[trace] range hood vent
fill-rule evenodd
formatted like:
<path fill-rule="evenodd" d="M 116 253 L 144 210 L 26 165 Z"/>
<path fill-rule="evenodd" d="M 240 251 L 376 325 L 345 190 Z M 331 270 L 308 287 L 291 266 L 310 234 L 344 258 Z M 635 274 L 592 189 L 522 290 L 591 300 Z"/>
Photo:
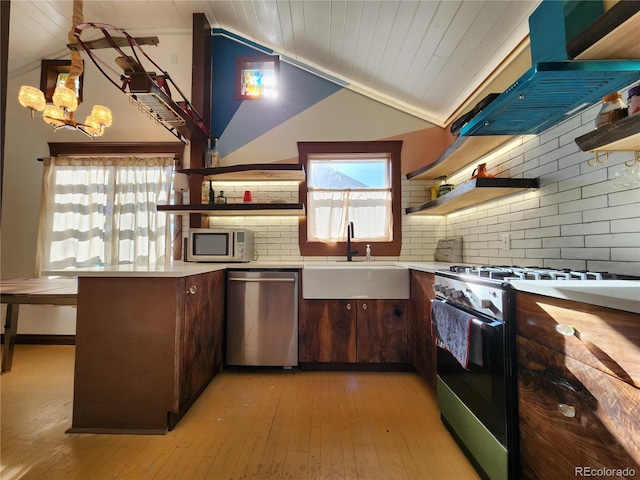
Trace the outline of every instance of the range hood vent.
<path fill-rule="evenodd" d="M 539 133 L 601 101 L 606 94 L 623 89 L 640 79 L 640 59 L 622 60 L 571 60 L 567 52 L 567 44 L 603 15 L 601 2 L 544 0 L 529 19 L 532 67 L 459 131 L 459 136 L 519 135 Z M 629 14 L 624 10 L 626 2 L 621 2 L 622 6 L 614 5 L 611 10 L 618 8 L 627 19 Z"/>
<path fill-rule="evenodd" d="M 538 134 L 560 122 L 600 101 L 604 95 L 625 88 L 640 78 L 640 60 L 604 60 L 600 61 L 541 62 L 530 69 L 479 114 L 460 130 L 460 136 L 513 135 Z"/>

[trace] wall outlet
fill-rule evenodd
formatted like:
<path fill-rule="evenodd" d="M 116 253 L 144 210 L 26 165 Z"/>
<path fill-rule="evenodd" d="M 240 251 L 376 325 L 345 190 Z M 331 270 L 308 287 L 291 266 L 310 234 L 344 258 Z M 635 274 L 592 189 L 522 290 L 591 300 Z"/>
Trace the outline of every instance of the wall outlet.
<path fill-rule="evenodd" d="M 504 250 L 510 250 L 510 234 L 506 233 L 504 234 L 502 234 L 501 249 Z"/>

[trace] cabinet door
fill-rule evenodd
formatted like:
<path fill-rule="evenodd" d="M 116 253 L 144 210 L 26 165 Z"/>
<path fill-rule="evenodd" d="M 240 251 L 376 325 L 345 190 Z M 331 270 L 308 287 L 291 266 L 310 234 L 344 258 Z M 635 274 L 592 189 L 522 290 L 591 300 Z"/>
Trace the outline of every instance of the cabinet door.
<path fill-rule="evenodd" d="M 407 300 L 357 300 L 357 362 L 368 363 L 408 363 L 407 332 Z"/>
<path fill-rule="evenodd" d="M 522 337 L 517 336 L 521 466 L 523 477 L 547 480 L 573 478 L 578 475 L 576 468 L 606 469 L 629 468 L 640 472 L 640 390 L 606 373 Z M 608 478 L 620 478 L 624 475 L 613 474 L 604 475 Z"/>
<path fill-rule="evenodd" d="M 347 362 L 352 363 L 356 361 L 356 302 L 351 300 L 304 300 L 300 326 L 300 361 L 305 362 Z"/>
<path fill-rule="evenodd" d="M 435 342 L 431 335 L 430 313 L 431 309 L 431 300 L 435 298 L 433 291 L 434 275 L 430 273 L 412 270 L 410 280 L 411 292 L 409 304 L 409 324 L 408 335 L 409 361 L 429 384 L 435 393 L 436 387 L 436 349 Z"/>
<path fill-rule="evenodd" d="M 180 404 L 179 408 L 183 407 L 195 398 L 223 366 L 224 326 L 224 297 L 225 293 L 224 270 L 203 274 L 190 276 L 185 279 L 185 289 L 184 316 L 181 328 L 182 339 L 179 343 L 179 350 L 181 359 L 179 388 Z"/>

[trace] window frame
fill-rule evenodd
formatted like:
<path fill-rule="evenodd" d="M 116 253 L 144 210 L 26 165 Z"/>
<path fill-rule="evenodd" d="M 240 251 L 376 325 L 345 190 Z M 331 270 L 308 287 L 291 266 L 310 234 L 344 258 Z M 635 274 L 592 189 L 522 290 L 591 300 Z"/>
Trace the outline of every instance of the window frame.
<path fill-rule="evenodd" d="M 358 255 L 364 257 L 366 244 L 371 244 L 372 256 L 399 256 L 402 244 L 401 185 L 401 155 L 402 141 L 364 141 L 340 142 L 298 142 L 299 162 L 308 172 L 308 157 L 312 155 L 368 154 L 377 154 L 384 153 L 389 154 L 391 163 L 392 216 L 393 222 L 393 240 L 388 242 L 358 241 L 351 241 L 351 250 L 358 250 Z M 299 218 L 299 248 L 302 256 L 346 256 L 346 242 L 339 242 L 325 243 L 308 240 L 307 229 L 307 216 Z M 307 209 L 307 196 L 308 188 L 306 179 L 299 184 L 299 201 Z"/>

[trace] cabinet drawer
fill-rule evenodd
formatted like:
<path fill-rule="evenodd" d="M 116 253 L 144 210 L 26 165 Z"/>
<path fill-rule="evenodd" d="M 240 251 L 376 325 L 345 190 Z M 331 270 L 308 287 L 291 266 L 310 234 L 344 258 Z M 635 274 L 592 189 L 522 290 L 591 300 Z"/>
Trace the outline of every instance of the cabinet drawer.
<path fill-rule="evenodd" d="M 581 303 L 518 292 L 516 301 L 517 317 L 517 333 L 551 349 L 612 375 L 632 385 L 640 388 L 640 315 Z"/>
<path fill-rule="evenodd" d="M 517 337 L 518 361 L 518 386 L 522 469 L 524 478 L 557 479 L 575 478 L 575 467 L 604 468 L 633 468 L 636 472 L 640 471 L 640 390 L 596 369 L 521 337 Z"/>

